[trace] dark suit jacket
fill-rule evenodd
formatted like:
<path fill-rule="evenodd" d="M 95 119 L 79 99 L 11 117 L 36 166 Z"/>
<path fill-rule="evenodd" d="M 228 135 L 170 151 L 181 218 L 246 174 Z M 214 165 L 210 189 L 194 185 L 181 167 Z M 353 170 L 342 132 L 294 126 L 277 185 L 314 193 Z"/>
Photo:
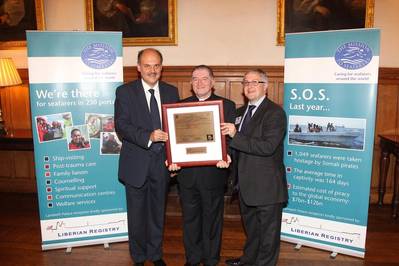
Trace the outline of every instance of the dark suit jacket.
<path fill-rule="evenodd" d="M 280 203 L 288 201 L 287 184 L 283 159 L 283 141 L 286 131 L 287 124 L 285 111 L 279 106 L 266 98 L 259 106 L 250 121 L 244 133 L 238 131 L 230 143 L 230 147 L 236 150 L 238 156 L 237 167 L 238 182 L 241 196 L 246 204 L 252 206 L 256 206 Z M 243 117 L 246 109 L 246 105 L 237 110 L 238 116 Z"/>
<path fill-rule="evenodd" d="M 141 187 L 145 182 L 151 156 L 151 152 L 148 146 L 150 135 L 153 130 L 150 113 L 141 80 L 137 80 L 122 85 L 116 89 L 115 112 L 116 131 L 122 140 L 122 146 L 120 154 L 118 176 L 121 181 L 135 187 Z M 159 86 L 161 101 L 162 104 L 169 103 L 176 103 L 179 99 L 177 88 L 166 83 L 160 81 Z M 165 167 L 165 175 L 167 170 Z"/>
<path fill-rule="evenodd" d="M 195 185 L 196 181 L 201 182 L 207 189 L 212 189 L 220 187 L 224 187 L 227 179 L 228 173 L 228 169 L 220 169 L 215 166 L 201 166 L 199 167 L 190 167 L 182 168 L 177 177 L 179 184 L 185 187 L 189 188 Z M 226 122 L 233 123 L 235 118 L 235 106 L 234 102 L 213 94 L 205 101 L 223 100 L 224 118 Z M 194 102 L 199 101 L 196 96 L 192 96 L 181 101 L 183 102 Z"/>

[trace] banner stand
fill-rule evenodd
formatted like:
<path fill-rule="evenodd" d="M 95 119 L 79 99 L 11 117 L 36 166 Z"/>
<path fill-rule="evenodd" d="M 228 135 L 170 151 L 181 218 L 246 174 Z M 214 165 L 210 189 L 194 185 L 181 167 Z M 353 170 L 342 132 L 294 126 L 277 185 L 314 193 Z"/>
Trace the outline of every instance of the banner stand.
<path fill-rule="evenodd" d="M 73 247 L 101 244 L 109 248 L 109 243 L 128 241 L 126 203 L 124 186 L 118 180 L 117 169 L 121 144 L 115 131 L 114 120 L 114 102 L 116 88 L 123 83 L 122 32 L 69 32 L 27 31 L 27 38 L 30 100 L 36 176 L 43 250 L 66 248 L 66 252 L 70 253 Z"/>
<path fill-rule="evenodd" d="M 297 243 L 294 248 L 296 251 L 300 251 L 301 247 L 302 249 L 302 245 L 301 243 Z M 333 259 L 335 259 L 337 257 L 338 253 L 336 252 L 331 252 L 330 254 L 330 258 Z M 290 242 L 287 238 L 285 241 Z M 283 237 L 282 239 L 284 240 Z"/>
<path fill-rule="evenodd" d="M 105 250 L 109 250 L 110 248 L 110 243 L 119 242 L 123 242 L 128 240 L 129 239 L 121 238 L 123 239 L 112 241 L 114 242 L 104 242 L 102 243 L 104 247 Z M 70 254 L 72 253 L 72 250 L 74 246 L 67 246 L 65 252 L 65 253 Z M 87 245 L 91 245 L 102 244 L 100 243 L 94 243 L 94 242 Z M 76 246 L 83 246 L 79 244 L 79 245 Z M 50 248 L 48 249 L 52 249 L 54 248 Z"/>
<path fill-rule="evenodd" d="M 338 253 L 364 258 L 367 228 L 370 186 L 373 153 L 380 46 L 380 31 L 375 29 L 345 30 L 286 34 L 284 74 L 284 108 L 287 114 L 288 126 L 285 142 L 284 162 L 286 169 L 289 197 L 288 205 L 283 211 L 281 230 L 281 239 L 296 244 L 296 250 L 303 245 L 326 250 L 331 252 L 330 257 L 335 258 Z"/>

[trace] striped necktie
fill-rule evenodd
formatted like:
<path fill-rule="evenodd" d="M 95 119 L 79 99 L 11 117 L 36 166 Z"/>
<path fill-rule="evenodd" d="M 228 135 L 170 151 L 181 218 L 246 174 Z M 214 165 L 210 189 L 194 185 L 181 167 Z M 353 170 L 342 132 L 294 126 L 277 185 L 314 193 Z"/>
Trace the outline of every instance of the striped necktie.
<path fill-rule="evenodd" d="M 245 130 L 249 123 L 252 116 L 252 113 L 253 109 L 257 106 L 253 105 L 249 105 L 248 108 L 248 110 L 245 116 L 241 125 L 241 126 L 240 132 L 245 132 Z"/>

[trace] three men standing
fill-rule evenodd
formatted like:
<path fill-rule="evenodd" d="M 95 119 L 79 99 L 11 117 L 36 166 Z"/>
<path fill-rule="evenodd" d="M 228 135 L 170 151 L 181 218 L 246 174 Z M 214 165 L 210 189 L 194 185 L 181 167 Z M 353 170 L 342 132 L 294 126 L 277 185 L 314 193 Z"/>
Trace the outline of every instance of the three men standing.
<path fill-rule="evenodd" d="M 240 199 L 240 208 L 247 237 L 243 255 L 239 258 L 225 261 L 229 265 L 275 265 L 278 260 L 280 241 L 282 210 L 288 199 L 287 186 L 283 161 L 283 139 L 286 132 L 286 115 L 282 108 L 268 99 L 266 95 L 268 84 L 267 76 L 261 69 L 247 72 L 243 80 L 244 94 L 250 103 L 238 110 L 240 116 L 236 119 L 238 131 L 234 125 L 235 111 L 233 102 L 213 94 L 212 89 L 215 82 L 212 69 L 204 65 L 193 68 L 191 84 L 195 95 L 182 101 L 185 102 L 223 100 L 225 123 L 221 124 L 222 133 L 230 137 L 229 146 L 236 154 L 236 168 Z M 116 91 L 115 112 L 116 129 L 123 142 L 119 163 L 119 179 L 125 184 L 127 201 L 129 238 L 130 253 L 136 265 L 144 265 L 145 260 L 150 260 L 157 266 L 166 265 L 162 258 L 162 244 L 166 194 L 168 186 L 169 176 L 165 163 L 164 143 L 168 138 L 168 134 L 162 130 L 161 103 L 174 103 L 178 101 L 178 93 L 175 87 L 159 81 L 162 68 L 162 54 L 154 49 L 149 48 L 138 52 L 138 70 L 141 74 L 141 79 L 120 86 Z M 219 161 L 216 166 L 203 166 L 182 168 L 178 176 L 180 197 L 183 214 L 183 236 L 186 255 L 186 265 L 217 265 L 220 257 L 224 202 L 224 192 L 227 176 L 227 169 L 231 161 L 228 155 L 228 161 Z M 173 171 L 181 169 L 176 165 L 170 165 L 169 170 Z"/>

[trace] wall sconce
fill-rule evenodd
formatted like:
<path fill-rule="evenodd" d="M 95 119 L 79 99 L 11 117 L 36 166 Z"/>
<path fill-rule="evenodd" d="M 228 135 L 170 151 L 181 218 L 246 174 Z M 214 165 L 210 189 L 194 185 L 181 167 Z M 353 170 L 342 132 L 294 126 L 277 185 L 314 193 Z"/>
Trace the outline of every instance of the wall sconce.
<path fill-rule="evenodd" d="M 0 58 L 0 88 L 4 87 L 17 85 L 22 83 L 22 81 L 14 64 L 11 58 Z M 2 115 L 1 101 L 1 97 L 0 99 L 0 135 L 6 135 L 7 131 L 5 126 L 5 122 Z M 0 95 L 1 96 L 1 92 Z"/>

